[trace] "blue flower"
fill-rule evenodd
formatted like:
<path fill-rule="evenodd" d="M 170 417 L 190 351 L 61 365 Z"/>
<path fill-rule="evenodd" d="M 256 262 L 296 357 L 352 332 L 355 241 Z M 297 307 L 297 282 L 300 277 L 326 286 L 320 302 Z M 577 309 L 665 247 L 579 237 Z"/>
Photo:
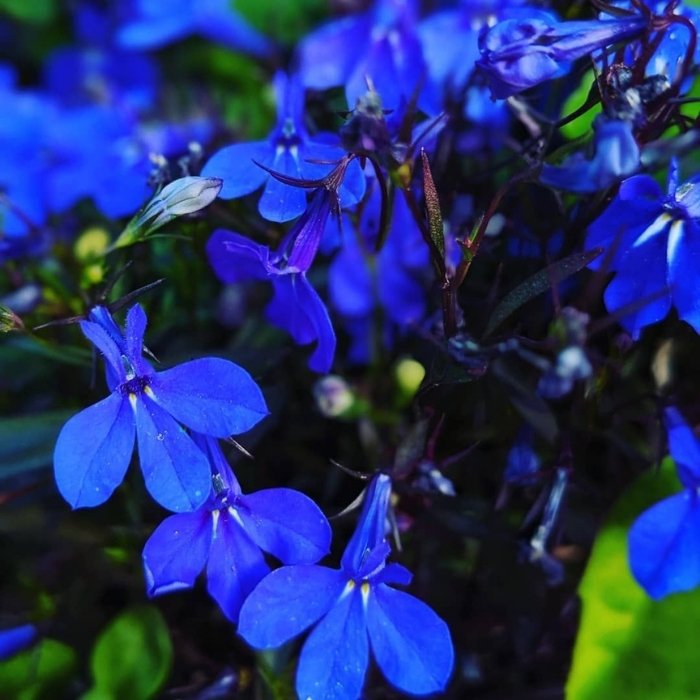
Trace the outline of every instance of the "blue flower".
<path fill-rule="evenodd" d="M 356 232 L 349 217 L 345 217 L 343 226 L 345 237 L 342 248 L 329 267 L 329 293 L 332 304 L 347 320 L 346 326 L 354 340 L 349 359 L 359 362 L 366 362 L 371 358 L 372 338 L 372 324 L 377 307 L 381 308 L 386 321 L 383 328 L 384 341 L 389 343 L 396 330 L 403 330 L 423 320 L 426 308 L 426 295 L 422 277 L 429 268 L 429 255 L 428 250 L 403 196 L 397 196 L 394 201 L 391 224 L 386 240 L 379 254 L 375 252 L 376 239 L 379 232 L 380 202 L 379 187 L 374 187 L 371 195 L 362 207 Z"/>
<path fill-rule="evenodd" d="M 651 597 L 658 600 L 676 592 L 691 590 L 700 584 L 700 442 L 676 408 L 667 408 L 666 413 L 666 423 L 670 453 L 675 462 L 680 480 L 685 487 L 683 491 L 656 504 L 640 515 L 630 528 L 628 546 L 630 568 L 635 578 Z"/>
<path fill-rule="evenodd" d="M 264 649 L 278 647 L 310 627 L 314 628 L 303 645 L 297 670 L 296 690 L 299 697 L 315 700 L 353 700 L 360 696 L 369 660 L 369 648 L 385 676 L 399 690 L 413 694 L 428 694 L 444 690 L 452 671 L 454 654 L 448 627 L 429 607 L 411 595 L 393 588 L 391 584 L 408 585 L 412 576 L 402 565 L 385 563 L 391 549 L 385 538 L 387 512 L 391 493 L 391 479 L 385 475 L 377 475 L 369 486 L 358 526 L 343 555 L 340 570 L 313 565 L 285 566 L 271 573 L 254 590 L 242 607 L 239 622 L 239 634 L 255 648 Z"/>
<path fill-rule="evenodd" d="M 27 624 L 0 631 L 0 662 L 8 659 L 33 644 L 37 637 L 37 630 L 35 626 L 31 624 Z"/>
<path fill-rule="evenodd" d="M 220 198 L 233 199 L 252 193 L 265 185 L 258 207 L 260 215 L 269 221 L 284 222 L 300 216 L 306 208 L 306 194 L 303 189 L 289 185 L 270 175 L 270 170 L 295 179 L 314 180 L 324 177 L 346 153 L 339 147 L 310 138 L 303 124 L 304 91 L 296 78 L 289 78 L 282 72 L 277 72 L 274 82 L 277 99 L 277 124 L 266 140 L 227 146 L 215 153 L 202 170 L 202 176 L 221 178 L 224 182 Z M 353 204 L 361 198 L 364 191 L 364 177 L 357 163 L 351 163 L 347 172 L 347 182 L 341 187 L 340 196 L 344 206 Z"/>
<path fill-rule="evenodd" d="M 142 49 L 158 48 L 191 35 L 201 35 L 223 45 L 258 56 L 264 56 L 271 53 L 273 46 L 271 42 L 255 30 L 232 8 L 230 0 L 169 0 L 165 2 L 149 0 L 135 0 L 133 4 L 132 15 L 119 32 L 118 39 L 122 47 Z"/>
<path fill-rule="evenodd" d="M 529 7 L 519 7 L 523 0 L 463 0 L 458 7 L 437 12 L 424 19 L 419 26 L 419 35 L 430 78 L 440 89 L 450 93 L 456 94 L 464 87 L 474 71 L 476 62 L 480 56 L 478 42 L 480 34 L 488 27 L 508 19 L 525 18 L 529 20 L 539 17 L 556 21 L 556 16 L 550 12 Z"/>
<path fill-rule="evenodd" d="M 605 265 L 617 273 L 606 289 L 604 297 L 606 308 L 613 313 L 630 310 L 620 321 L 635 339 L 639 337 L 642 328 L 664 318 L 673 304 L 680 317 L 700 333 L 700 179 L 699 175 L 678 186 L 678 170 L 673 166 L 670 173 L 667 194 L 663 193 L 656 181 L 648 175 L 638 175 L 623 181 L 617 195 L 599 218 L 589 226 L 586 248 L 602 246 L 609 250 L 590 265 L 595 270 Z"/>
<path fill-rule="evenodd" d="M 105 106 L 88 106 L 64 111 L 51 132 L 50 147 L 57 164 L 51 171 L 48 178 L 49 198 L 52 211 L 63 212 L 84 197 L 91 197 L 102 213 L 113 218 L 132 214 L 148 199 L 152 190 L 148 183 L 149 175 L 153 168 L 152 155 L 167 156 L 183 153 L 190 141 L 208 140 L 210 127 L 206 122 L 196 120 L 177 125 L 156 123 L 142 124 L 125 111 Z"/>
<path fill-rule="evenodd" d="M 538 16 L 530 19 L 509 19 L 499 23 L 480 36 L 479 45 L 481 56 L 476 65 L 485 72 L 494 98 L 503 99 L 553 78 L 568 72 L 568 63 L 614 43 L 641 33 L 647 21 L 641 17 L 633 17 L 620 20 L 600 21 L 596 20 L 560 22 Z"/>
<path fill-rule="evenodd" d="M 222 281 L 230 284 L 250 280 L 268 280 L 273 284 L 274 296 L 267 309 L 267 317 L 270 322 L 288 332 L 298 344 L 318 343 L 309 360 L 309 367 L 318 372 L 329 372 L 335 353 L 336 337 L 325 305 L 306 277 L 317 251 L 332 209 L 336 205 L 334 192 L 319 187 L 312 197 L 307 210 L 289 231 L 276 251 L 272 252 L 268 247 L 257 243 L 240 234 L 220 229 L 214 232 L 207 244 L 207 256 L 217 275 Z"/>
<path fill-rule="evenodd" d="M 620 179 L 631 175 L 640 167 L 640 151 L 634 136 L 631 122 L 616 120 L 599 115 L 594 122 L 594 153 L 592 159 L 586 159 L 580 152 L 569 157 L 559 166 L 544 164 L 539 179 L 544 184 L 559 189 L 583 193 L 591 193 L 610 186 Z"/>
<path fill-rule="evenodd" d="M 268 413 L 259 388 L 245 370 L 231 362 L 216 358 L 204 358 L 187 362 L 163 372 L 156 372 L 142 356 L 147 317 L 138 304 L 129 310 L 124 334 L 104 307 L 95 307 L 87 320 L 80 323 L 82 331 L 104 356 L 110 396 L 71 418 L 61 430 L 54 452 L 55 477 L 60 492 L 74 508 L 99 505 L 108 499 L 123 479 L 131 459 L 135 439 L 147 489 L 162 506 L 177 512 L 192 510 L 202 505 L 210 493 L 211 480 L 208 460 L 179 423 L 195 431 L 221 438 L 248 431 Z"/>
<path fill-rule="evenodd" d="M 271 570 L 263 553 L 270 553 L 286 564 L 311 564 L 328 554 L 331 536 L 330 525 L 316 504 L 303 494 L 288 488 L 275 488 L 244 495 L 219 446 L 215 439 L 195 434 L 193 439 L 208 456 L 214 476 L 214 488 L 206 503 L 194 512 L 173 515 L 164 520 L 151 535 L 142 552 L 149 595 L 153 596 L 192 587 L 196 578 L 206 566 L 208 591 L 231 621 L 237 621 L 240 608 L 248 594 Z"/>
<path fill-rule="evenodd" d="M 441 108 L 431 82 L 426 84 L 427 69 L 418 35 L 415 0 L 378 0 L 370 11 L 328 23 L 306 37 L 299 45 L 299 68 L 302 81 L 306 87 L 321 90 L 344 85 L 348 107 L 353 108 L 357 100 L 366 93 L 368 78 L 380 96 L 385 108 L 396 109 L 410 100 L 419 88 L 418 104 L 427 114 L 435 114 Z"/>
<path fill-rule="evenodd" d="M 112 28 L 109 15 L 83 3 L 76 8 L 74 16 L 75 31 L 78 38 L 79 46 L 64 46 L 54 50 L 47 58 L 43 70 L 44 82 L 49 93 L 66 106 L 78 106 L 88 104 L 102 104 L 117 105 L 132 111 L 142 112 L 154 108 L 159 78 L 158 68 L 150 57 L 133 51 L 121 49 L 113 45 Z"/>

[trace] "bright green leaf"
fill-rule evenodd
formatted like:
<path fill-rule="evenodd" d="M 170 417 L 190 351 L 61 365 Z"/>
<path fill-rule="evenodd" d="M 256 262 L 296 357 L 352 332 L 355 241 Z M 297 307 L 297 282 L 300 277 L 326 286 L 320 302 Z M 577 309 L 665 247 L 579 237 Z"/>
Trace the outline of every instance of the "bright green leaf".
<path fill-rule="evenodd" d="M 602 109 L 601 103 L 599 102 L 572 121 L 562 126 L 560 131 L 565 138 L 572 140 L 577 139 L 586 135 L 591 131 L 593 121 L 597 115 L 601 113 Z M 593 71 L 588 71 L 583 77 L 578 87 L 571 93 L 562 106 L 561 115 L 562 118 L 571 114 L 584 105 L 588 99 L 591 88 L 595 81 L 595 77 Z"/>
<path fill-rule="evenodd" d="M 46 639 L 35 646 L 0 663 L 0 697 L 15 700 L 40 700 L 63 697 L 63 691 L 73 675 L 76 667 L 76 653 L 69 647 L 52 639 Z"/>
<path fill-rule="evenodd" d="M 147 700 L 156 696 L 169 676 L 172 663 L 173 650 L 167 626 L 159 611 L 154 606 L 140 606 L 127 611 L 111 622 L 99 637 L 93 650 L 91 664 L 95 686 L 84 696 L 82 700 L 115 700 L 122 697 L 131 700 Z"/>
<path fill-rule="evenodd" d="M 567 700 L 594 700 L 623 698 L 627 700 L 695 700 L 700 697 L 700 667 L 698 663 L 697 641 L 700 616 L 700 589 L 691 592 L 676 594 L 657 602 L 651 599 L 631 576 L 627 560 L 627 536 L 630 525 L 646 508 L 680 489 L 671 458 L 664 460 L 660 471 L 644 475 L 618 501 L 596 541 L 579 592 L 583 602 L 582 616 L 566 693 Z"/>

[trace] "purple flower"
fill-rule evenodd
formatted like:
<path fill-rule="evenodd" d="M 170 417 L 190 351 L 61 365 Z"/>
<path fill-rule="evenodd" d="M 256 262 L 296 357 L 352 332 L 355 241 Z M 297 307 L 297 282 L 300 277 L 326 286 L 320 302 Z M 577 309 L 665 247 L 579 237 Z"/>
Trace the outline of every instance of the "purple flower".
<path fill-rule="evenodd" d="M 622 183 L 617 195 L 599 218 L 589 226 L 586 248 L 602 246 L 612 252 L 602 255 L 589 266 L 595 269 L 605 265 L 617 273 L 606 289 L 604 297 L 606 308 L 613 314 L 629 307 L 629 312 L 620 321 L 635 339 L 639 337 L 642 328 L 664 318 L 673 304 L 680 317 L 700 333 L 700 199 L 700 175 L 678 186 L 678 173 L 674 164 L 670 172 L 667 194 L 663 193 L 656 181 L 648 175 L 633 176 Z"/>
<path fill-rule="evenodd" d="M 284 222 L 300 216 L 306 208 L 306 194 L 303 189 L 289 185 L 272 176 L 270 170 L 292 178 L 308 180 L 315 180 L 326 176 L 345 153 L 340 147 L 310 138 L 303 124 L 304 91 L 296 78 L 288 78 L 283 72 L 277 72 L 274 83 L 277 100 L 277 124 L 266 140 L 227 146 L 215 153 L 202 170 L 202 176 L 221 178 L 224 182 L 220 198 L 233 199 L 252 193 L 265 185 L 258 207 L 260 215 L 271 221 Z M 350 205 L 360 200 L 364 191 L 364 176 L 358 164 L 352 162 L 347 171 L 347 182 L 341 187 L 340 194 L 343 205 Z"/>
<path fill-rule="evenodd" d="M 60 432 L 54 452 L 55 477 L 60 492 L 73 508 L 99 505 L 107 500 L 124 478 L 136 441 L 147 490 L 163 507 L 178 512 L 192 510 L 202 505 L 211 490 L 209 462 L 180 424 L 198 432 L 221 438 L 248 431 L 268 413 L 259 388 L 245 370 L 231 362 L 216 358 L 204 358 L 187 362 L 163 372 L 156 372 L 142 356 L 146 317 L 141 307 L 136 305 L 129 310 L 124 334 L 104 307 L 95 307 L 80 325 L 85 335 L 105 357 L 107 382 L 111 392 L 110 396 L 72 417 Z"/>
<path fill-rule="evenodd" d="M 268 55 L 272 49 L 271 42 L 255 30 L 233 9 L 229 0 L 170 0 L 163 2 L 156 0 L 135 0 L 133 4 L 132 15 L 122 28 L 118 36 L 119 43 L 125 48 L 140 49 L 158 48 L 191 35 L 201 35 L 223 45 L 258 56 Z"/>
<path fill-rule="evenodd" d="M 544 164 L 539 178 L 541 183 L 559 189 L 585 193 L 591 193 L 610 186 L 620 179 L 631 175 L 640 167 L 640 152 L 634 136 L 631 122 L 610 119 L 599 114 L 594 123 L 594 153 L 592 159 L 586 159 L 580 152 L 569 157 L 559 166 Z"/>
<path fill-rule="evenodd" d="M 644 29 L 646 20 L 640 17 L 633 17 L 620 20 L 601 21 L 597 20 L 557 22 L 539 16 L 531 19 L 509 19 L 497 24 L 481 36 L 479 42 L 481 57 L 476 64 L 485 72 L 494 98 L 506 98 L 552 78 L 557 77 L 568 71 L 568 63 L 585 56 L 598 49 L 639 34 Z"/>
<path fill-rule="evenodd" d="M 173 515 L 164 520 L 153 533 L 144 547 L 143 558 L 149 596 L 153 596 L 192 587 L 196 578 L 206 566 L 208 591 L 231 621 L 237 621 L 241 605 L 250 592 L 271 570 L 265 559 L 265 551 L 287 564 L 311 564 L 328 554 L 331 536 L 330 526 L 317 505 L 302 493 L 286 488 L 275 488 L 244 495 L 219 446 L 215 439 L 195 434 L 193 439 L 208 456 L 214 476 L 214 488 L 206 503 L 194 512 Z"/>
<path fill-rule="evenodd" d="M 680 480 L 685 488 L 679 493 L 659 502 L 641 514 L 633 524 L 629 533 L 628 548 L 630 568 L 635 578 L 651 597 L 658 600 L 676 592 L 691 590 L 700 584 L 700 499 L 698 492 L 700 485 L 700 442 L 690 427 L 685 422 L 677 409 L 671 407 L 666 410 L 666 423 L 670 453 L 675 462 Z"/>
<path fill-rule="evenodd" d="M 411 99 L 417 89 L 421 88 L 418 104 L 426 113 L 433 114 L 440 110 L 439 103 L 431 85 L 426 82 L 427 72 L 417 31 L 415 0 L 378 0 L 368 12 L 334 21 L 323 26 L 303 39 L 299 47 L 300 76 L 305 86 L 321 90 L 344 85 L 348 106 L 353 109 L 357 100 L 366 93 L 368 78 L 380 96 L 385 108 L 396 109 Z"/>
<path fill-rule="evenodd" d="M 369 486 L 358 526 L 343 555 L 340 570 L 313 565 L 285 566 L 271 573 L 255 588 L 240 610 L 239 634 L 254 647 L 260 649 L 276 648 L 313 626 L 302 648 L 296 675 L 296 690 L 299 697 L 320 700 L 353 700 L 360 696 L 369 660 L 369 648 L 385 676 L 399 690 L 414 694 L 427 694 L 443 691 L 452 672 L 454 651 L 447 626 L 429 607 L 409 594 L 396 590 L 391 584 L 408 585 L 412 576 L 401 564 L 385 563 L 391 549 L 385 538 L 387 510 L 391 493 L 391 479 L 385 475 L 377 475 Z"/>
<path fill-rule="evenodd" d="M 267 309 L 267 317 L 270 322 L 288 332 L 298 344 L 318 343 L 309 360 L 309 367 L 318 372 L 328 372 L 335 354 L 336 337 L 325 305 L 306 277 L 317 251 L 332 208 L 337 205 L 335 192 L 319 187 L 315 192 L 304 215 L 297 221 L 274 252 L 266 246 L 254 242 L 240 234 L 220 229 L 215 231 L 207 244 L 207 256 L 217 275 L 222 281 L 230 284 L 250 280 L 269 280 L 273 286 L 274 296 Z"/>
<path fill-rule="evenodd" d="M 8 659 L 33 644 L 37 637 L 37 630 L 35 626 L 31 624 L 27 624 L 0 631 L 0 662 Z"/>

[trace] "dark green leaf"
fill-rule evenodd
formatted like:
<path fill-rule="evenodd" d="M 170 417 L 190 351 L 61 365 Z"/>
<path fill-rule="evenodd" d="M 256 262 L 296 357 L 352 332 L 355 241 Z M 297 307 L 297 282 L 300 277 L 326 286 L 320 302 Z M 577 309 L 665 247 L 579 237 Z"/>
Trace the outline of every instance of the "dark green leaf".
<path fill-rule="evenodd" d="M 602 253 L 603 248 L 595 248 L 588 251 L 573 254 L 554 263 L 541 270 L 526 280 L 506 295 L 494 310 L 489 321 L 484 337 L 489 335 L 505 320 L 520 307 L 543 292 L 578 272 Z"/>
<path fill-rule="evenodd" d="M 22 473 L 51 466 L 56 439 L 62 427 L 75 411 L 61 410 L 0 420 L 0 480 Z"/>
<path fill-rule="evenodd" d="M 5 12 L 20 20 L 32 23 L 45 23 L 53 19 L 56 11 L 56 4 L 55 0 L 0 0 L 0 12 Z"/>

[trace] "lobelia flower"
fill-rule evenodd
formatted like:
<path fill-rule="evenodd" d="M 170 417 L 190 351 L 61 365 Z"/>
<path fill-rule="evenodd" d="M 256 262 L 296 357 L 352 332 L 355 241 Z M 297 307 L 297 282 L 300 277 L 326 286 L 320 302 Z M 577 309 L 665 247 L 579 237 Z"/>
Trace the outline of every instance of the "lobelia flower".
<path fill-rule="evenodd" d="M 113 35 L 114 23 L 109 11 L 103 11 L 82 2 L 74 10 L 73 21 L 76 38 L 74 44 L 57 48 L 48 55 L 43 65 L 43 80 L 48 92 L 64 105 L 72 107 L 90 104 L 105 104 L 120 107 L 132 112 L 142 113 L 155 108 L 160 75 L 156 64 L 151 57 L 131 50 L 122 49 L 115 45 Z"/>
<path fill-rule="evenodd" d="M 296 675 L 296 691 L 300 698 L 315 700 L 353 700 L 360 696 L 369 660 L 369 648 L 387 680 L 402 691 L 413 694 L 428 694 L 444 690 L 453 669 L 454 654 L 448 627 L 429 607 L 411 595 L 393 588 L 391 584 L 408 585 L 411 573 L 398 563 L 385 563 L 391 549 L 385 537 L 387 512 L 391 493 L 391 479 L 381 474 L 375 477 L 368 488 L 358 526 L 344 552 L 339 570 L 315 565 L 286 566 L 274 571 L 255 588 L 242 607 L 239 620 L 239 634 L 255 648 L 265 649 L 278 647 L 313 626 L 302 648 Z"/>
<path fill-rule="evenodd" d="M 0 662 L 8 659 L 16 654 L 32 645 L 38 636 L 37 628 L 31 624 L 26 624 L 0 631 Z"/>
<path fill-rule="evenodd" d="M 274 83 L 277 100 L 277 124 L 266 140 L 227 146 L 215 153 L 202 169 L 202 176 L 222 178 L 223 186 L 219 196 L 224 199 L 234 199 L 251 193 L 265 185 L 258 207 L 260 215 L 269 221 L 284 222 L 300 216 L 306 208 L 306 194 L 304 190 L 284 182 L 271 175 L 271 171 L 296 179 L 315 180 L 327 176 L 334 166 L 346 154 L 341 148 L 326 142 L 310 138 L 304 126 L 304 95 L 303 88 L 296 77 L 289 77 L 281 71 L 275 75 Z M 347 167 L 347 181 L 340 187 L 340 196 L 344 205 L 351 205 L 360 200 L 364 191 L 364 176 L 358 164 L 353 162 Z"/>
<path fill-rule="evenodd" d="M 418 34 L 415 0 L 378 0 L 369 11 L 330 22 L 316 30 L 303 39 L 298 47 L 300 76 L 306 87 L 321 90 L 344 85 L 348 107 L 353 108 L 357 100 L 366 93 L 368 79 L 380 96 L 385 107 L 394 110 L 410 100 L 419 88 L 418 106 L 428 114 L 435 114 L 441 109 L 434 86 L 426 81 L 427 71 Z"/>
<path fill-rule="evenodd" d="M 485 29 L 505 20 L 522 18 L 530 20 L 541 17 L 546 20 L 556 21 L 556 16 L 551 12 L 523 6 L 523 0 L 461 0 L 456 7 L 437 11 L 420 22 L 419 35 L 430 78 L 441 90 L 447 93 L 457 94 L 464 87 L 474 71 L 476 62 L 479 58 L 479 36 Z"/>
<path fill-rule="evenodd" d="M 560 165 L 543 164 L 539 179 L 541 183 L 558 189 L 584 193 L 591 193 L 609 187 L 620 179 L 631 175 L 640 167 L 640 151 L 634 136 L 631 122 L 613 119 L 600 115 L 594 121 L 594 156 L 587 160 L 580 152 L 569 157 Z"/>
<path fill-rule="evenodd" d="M 700 495 L 700 442 L 676 408 L 670 407 L 664 412 L 670 453 L 675 462 L 678 475 L 684 487 L 683 491 L 656 504 L 641 514 L 633 524 L 629 532 L 628 549 L 630 568 L 635 578 L 651 597 L 657 600 L 676 592 L 691 590 L 700 584 Z"/>
<path fill-rule="evenodd" d="M 268 413 L 261 390 L 247 372 L 232 362 L 217 358 L 203 358 L 187 362 L 159 373 L 142 357 L 146 315 L 138 304 L 128 311 L 124 334 L 105 307 L 94 307 L 87 320 L 79 322 L 83 333 L 105 357 L 107 382 L 111 392 L 110 396 L 72 417 L 61 429 L 54 452 L 55 477 L 60 492 L 73 508 L 99 505 L 108 499 L 124 478 L 136 440 L 146 487 L 155 500 L 171 511 L 189 511 L 202 505 L 210 492 L 211 483 L 209 461 L 180 424 L 198 432 L 221 438 L 248 431 Z"/>
<path fill-rule="evenodd" d="M 332 304 L 345 318 L 347 329 L 353 340 L 348 359 L 358 362 L 370 361 L 372 345 L 372 326 L 377 307 L 381 307 L 385 321 L 382 330 L 384 344 L 390 345 L 393 336 L 425 318 L 426 296 L 423 275 L 429 267 L 429 252 L 403 196 L 398 194 L 394 199 L 391 223 L 386 240 L 379 253 L 374 252 L 378 233 L 381 202 L 379 188 L 374 187 L 370 196 L 363 206 L 356 231 L 349 217 L 345 217 L 343 226 L 345 234 L 342 248 L 329 267 L 329 293 Z"/>
<path fill-rule="evenodd" d="M 639 16 L 616 20 L 603 21 L 599 20 L 558 22 L 538 16 L 530 19 L 509 19 L 499 23 L 481 35 L 479 39 L 480 59 L 475 63 L 487 76 L 493 99 L 503 99 L 568 72 L 568 63 L 614 43 L 641 34 L 647 21 Z"/>
<path fill-rule="evenodd" d="M 269 280 L 273 286 L 274 295 L 266 311 L 267 318 L 273 324 L 287 331 L 299 345 L 318 342 L 307 363 L 312 370 L 324 373 L 329 371 L 333 361 L 336 343 L 335 333 L 325 305 L 306 277 L 316 254 L 330 214 L 338 207 L 336 190 L 320 187 L 315 191 L 303 216 L 296 222 L 274 252 L 268 247 L 255 242 L 240 234 L 220 229 L 214 231 L 206 246 L 208 258 L 216 274 L 223 282 L 231 284 L 249 280 Z"/>
<path fill-rule="evenodd" d="M 700 333 L 700 213 L 700 175 L 678 186 L 678 169 L 674 163 L 670 170 L 667 194 L 663 193 L 656 181 L 648 175 L 636 175 L 622 182 L 617 195 L 603 213 L 588 229 L 586 248 L 602 246 L 611 250 L 589 265 L 595 270 L 607 266 L 617 273 L 606 289 L 604 297 L 606 308 L 613 313 L 629 308 L 638 307 L 621 318 L 620 322 L 636 340 L 642 328 L 664 318 L 673 304 L 680 317 Z"/>
<path fill-rule="evenodd" d="M 286 488 L 275 488 L 244 495 L 216 439 L 193 433 L 193 439 L 209 459 L 213 475 L 213 489 L 206 503 L 194 512 L 173 515 L 165 519 L 155 530 L 144 547 L 143 558 L 149 597 L 192 587 L 196 578 L 206 566 L 208 592 L 215 599 L 226 616 L 233 622 L 237 621 L 241 605 L 250 592 L 271 570 L 265 559 L 265 551 L 287 564 L 313 564 L 329 552 L 331 531 L 327 520 L 316 504 L 302 493 Z"/>
<path fill-rule="evenodd" d="M 165 2 L 158 0 L 134 0 L 131 11 L 132 15 L 119 32 L 118 41 L 122 47 L 132 49 L 155 49 L 192 35 L 201 35 L 217 43 L 257 56 L 269 55 L 274 47 L 271 42 L 251 27 L 233 8 L 230 0 L 169 0 Z"/>

